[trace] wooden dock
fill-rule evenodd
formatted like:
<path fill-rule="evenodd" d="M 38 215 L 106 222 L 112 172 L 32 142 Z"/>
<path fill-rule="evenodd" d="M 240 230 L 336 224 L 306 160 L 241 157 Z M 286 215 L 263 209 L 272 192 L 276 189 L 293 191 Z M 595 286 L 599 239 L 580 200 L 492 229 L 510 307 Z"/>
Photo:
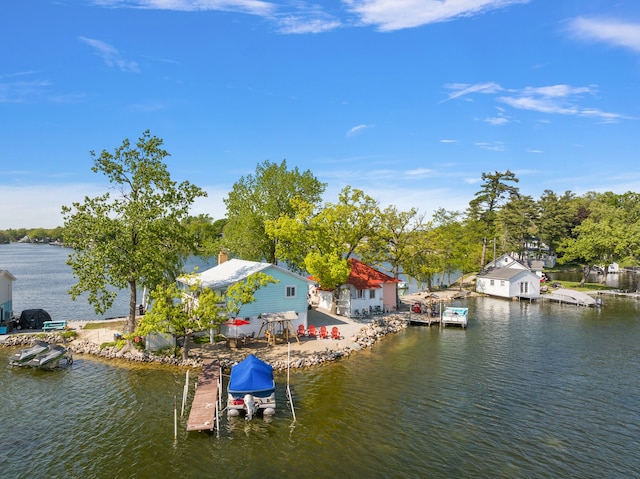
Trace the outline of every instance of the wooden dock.
<path fill-rule="evenodd" d="M 430 326 L 433 324 L 440 324 L 441 320 L 439 315 L 437 316 L 433 316 L 426 314 L 410 313 L 409 322 L 412 324 L 425 325 Z"/>
<path fill-rule="evenodd" d="M 196 431 L 213 430 L 216 426 L 218 411 L 218 400 L 220 384 L 220 366 L 218 360 L 207 359 L 203 361 L 202 370 L 198 378 L 195 395 L 192 403 L 187 425 L 187 431 Z"/>

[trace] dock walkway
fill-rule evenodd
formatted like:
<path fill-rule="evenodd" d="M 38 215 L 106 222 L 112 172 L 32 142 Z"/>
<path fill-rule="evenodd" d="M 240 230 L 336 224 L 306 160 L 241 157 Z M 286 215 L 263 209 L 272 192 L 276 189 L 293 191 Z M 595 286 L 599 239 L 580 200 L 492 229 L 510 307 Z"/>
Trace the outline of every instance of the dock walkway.
<path fill-rule="evenodd" d="M 219 361 L 211 359 L 207 359 L 203 361 L 202 370 L 198 378 L 195 395 L 192 404 L 187 425 L 187 431 L 194 431 L 213 430 L 216 425 L 216 420 L 218 412 L 218 400 L 221 375 Z"/>

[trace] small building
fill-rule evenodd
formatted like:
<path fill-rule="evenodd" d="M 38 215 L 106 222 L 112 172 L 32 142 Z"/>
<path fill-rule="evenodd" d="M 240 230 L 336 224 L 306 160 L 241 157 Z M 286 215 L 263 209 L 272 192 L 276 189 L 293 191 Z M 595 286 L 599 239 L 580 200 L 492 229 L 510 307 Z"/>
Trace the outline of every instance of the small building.
<path fill-rule="evenodd" d="M 223 331 L 224 334 L 233 336 L 239 333 L 249 335 L 259 333 L 262 325 L 261 315 L 271 313 L 287 313 L 287 317 L 296 316 L 290 323 L 296 328 L 301 324 L 307 329 L 308 295 L 308 289 L 311 281 L 306 278 L 279 266 L 268 263 L 231 259 L 196 275 L 200 282 L 201 287 L 208 287 L 224 296 L 228 287 L 234 284 L 245 280 L 254 273 L 262 272 L 274 278 L 278 283 L 271 283 L 261 288 L 254 294 L 255 302 L 243 305 L 237 317 L 247 320 L 250 323 L 240 326 L 228 326 L 229 331 Z"/>
<path fill-rule="evenodd" d="M 540 297 L 540 277 L 528 269 L 514 268 L 496 268 L 479 274 L 476 278 L 476 292 L 487 294 L 493 296 L 508 298 L 516 298 L 536 299 Z"/>
<path fill-rule="evenodd" d="M 397 292 L 397 286 L 400 281 L 365 264 L 354 258 L 350 258 L 351 272 L 345 284 L 340 286 L 336 314 L 347 317 L 356 317 L 365 314 L 386 312 L 396 310 Z M 333 292 L 318 290 L 318 306 L 324 309 L 331 310 Z"/>
<path fill-rule="evenodd" d="M 13 317 L 12 288 L 13 282 L 17 279 L 7 270 L 0 270 L 0 322 L 9 322 Z"/>

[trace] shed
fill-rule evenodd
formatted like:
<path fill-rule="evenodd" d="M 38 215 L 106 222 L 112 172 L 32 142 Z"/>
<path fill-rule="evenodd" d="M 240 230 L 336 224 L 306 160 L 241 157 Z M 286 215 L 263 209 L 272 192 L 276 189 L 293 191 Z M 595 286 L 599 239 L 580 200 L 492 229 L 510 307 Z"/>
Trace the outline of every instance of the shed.
<path fill-rule="evenodd" d="M 512 298 L 516 297 L 520 298 L 535 299 L 540 298 L 540 278 L 534 273 L 528 269 L 506 268 L 498 268 L 479 274 L 476 278 L 476 290 L 477 292 L 499 297 Z"/>

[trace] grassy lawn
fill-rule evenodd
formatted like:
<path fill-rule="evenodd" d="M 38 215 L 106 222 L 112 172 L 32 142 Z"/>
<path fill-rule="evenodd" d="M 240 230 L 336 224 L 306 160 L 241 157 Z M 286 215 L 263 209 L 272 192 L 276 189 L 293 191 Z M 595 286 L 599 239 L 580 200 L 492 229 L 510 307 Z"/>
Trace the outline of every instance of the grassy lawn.
<path fill-rule="evenodd" d="M 554 280 L 549 283 L 560 283 L 565 288 L 583 292 L 590 292 L 602 290 L 613 290 L 617 288 L 598 283 L 586 283 L 581 288 L 579 282 L 573 281 L 562 281 Z"/>
<path fill-rule="evenodd" d="M 83 330 L 91 330 L 105 328 L 113 329 L 118 330 L 123 330 L 126 324 L 126 321 L 89 321 L 84 325 Z"/>

